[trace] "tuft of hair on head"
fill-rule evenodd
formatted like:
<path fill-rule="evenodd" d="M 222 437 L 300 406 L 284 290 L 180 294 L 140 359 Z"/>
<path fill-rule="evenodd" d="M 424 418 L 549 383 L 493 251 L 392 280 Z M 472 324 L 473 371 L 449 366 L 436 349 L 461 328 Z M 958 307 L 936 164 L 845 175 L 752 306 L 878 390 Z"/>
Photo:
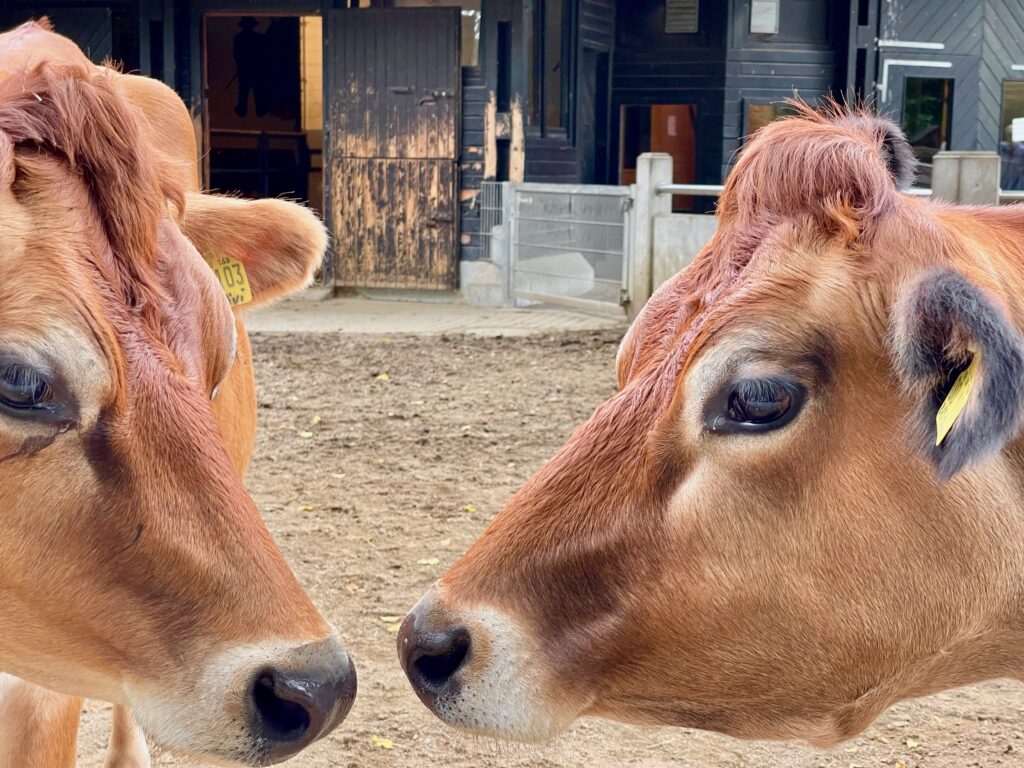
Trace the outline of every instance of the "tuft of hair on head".
<path fill-rule="evenodd" d="M 830 99 L 818 110 L 799 100 L 787 101 L 796 114 L 769 123 L 750 138 L 727 181 L 718 206 L 723 223 L 734 221 L 741 225 L 807 214 L 825 231 L 851 242 L 857 239 L 872 220 L 896 209 L 903 202 L 901 192 L 910 186 L 916 165 L 911 149 L 897 126 L 862 106 L 847 106 Z"/>
<path fill-rule="evenodd" d="M 185 192 L 174 183 L 175 174 L 163 172 L 157 157 L 143 141 L 136 112 L 116 86 L 113 73 L 91 65 L 45 62 L 35 69 L 0 81 L 0 131 L 17 147 L 30 146 L 64 159 L 85 183 L 103 226 L 111 249 L 110 280 L 130 306 L 140 306 L 160 296 L 156 275 L 158 223 L 171 206 L 182 212 Z"/>

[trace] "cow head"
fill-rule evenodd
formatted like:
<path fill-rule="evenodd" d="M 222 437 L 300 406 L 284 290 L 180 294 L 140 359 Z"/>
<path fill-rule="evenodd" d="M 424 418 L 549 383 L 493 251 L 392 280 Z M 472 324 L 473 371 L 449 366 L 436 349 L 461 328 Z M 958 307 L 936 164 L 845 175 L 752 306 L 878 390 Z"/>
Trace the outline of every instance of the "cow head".
<path fill-rule="evenodd" d="M 227 256 L 244 264 L 255 305 L 305 283 L 327 246 L 322 226 L 310 212 L 284 201 L 244 201 L 185 193 L 182 172 L 153 142 L 114 73 L 88 64 L 81 53 L 41 26 L 29 26 L 0 36 L 0 327 L 0 614 L 4 622 L 0 651 L 2 669 L 48 687 L 130 706 L 145 729 L 164 746 L 224 761 L 264 764 L 286 758 L 332 729 L 347 714 L 355 693 L 355 671 L 335 632 L 315 610 L 289 570 L 239 479 L 240 462 L 225 442 L 228 421 L 218 402 L 226 386 L 237 395 L 251 385 L 251 372 L 238 373 L 236 318 L 209 264 Z"/>
<path fill-rule="evenodd" d="M 771 124 L 750 141 L 725 187 L 718 233 L 694 263 L 656 293 L 622 343 L 618 361 L 620 392 L 598 408 L 498 515 L 478 541 L 420 601 L 403 623 L 398 640 L 400 660 L 421 700 L 450 725 L 525 740 L 552 737 L 581 715 L 710 729 L 750 738 L 801 738 L 823 744 L 853 736 L 893 701 L 993 676 L 1021 673 L 1021 578 L 1024 573 L 1024 457 L 1020 449 L 1024 345 L 1019 329 L 1024 291 L 1020 264 L 1024 219 L 1014 211 L 960 209 L 914 200 L 899 191 L 912 172 L 912 157 L 896 128 L 868 114 L 833 110 L 823 116 L 804 109 L 801 116 Z M 964 410 L 937 446 L 936 413 L 969 367 Z"/>

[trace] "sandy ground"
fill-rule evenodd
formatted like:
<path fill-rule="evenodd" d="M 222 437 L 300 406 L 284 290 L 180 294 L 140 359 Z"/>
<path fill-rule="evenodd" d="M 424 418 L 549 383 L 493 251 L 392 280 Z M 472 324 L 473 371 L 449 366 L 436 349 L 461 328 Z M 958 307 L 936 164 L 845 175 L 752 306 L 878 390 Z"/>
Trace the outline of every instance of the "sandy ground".
<path fill-rule="evenodd" d="M 536 748 L 509 746 L 460 735 L 433 718 L 412 693 L 395 659 L 394 638 L 382 616 L 402 615 L 436 577 L 454 561 L 517 488 L 614 387 L 613 361 L 619 334 L 613 331 L 590 331 L 525 338 L 343 336 L 334 334 L 257 334 L 254 340 L 260 396 L 258 444 L 248 483 L 284 553 L 322 611 L 339 626 L 359 668 L 359 697 L 349 718 L 331 737 L 288 764 L 298 767 L 359 766 L 576 766 L 701 767 L 712 766 L 866 768 L 871 766 L 956 768 L 1024 765 L 1024 687 L 1001 681 L 902 705 L 885 714 L 866 735 L 827 753 L 789 744 L 746 743 L 711 734 L 675 729 L 643 729 L 585 720 L 553 745 Z M 105 706 L 89 705 L 83 725 L 80 753 L 83 766 L 100 766 L 110 717 Z M 393 740 L 391 751 L 374 745 L 374 736 Z M 181 761 L 159 754 L 155 765 L 178 765 Z M 418 564 L 436 557 L 438 565 Z"/>

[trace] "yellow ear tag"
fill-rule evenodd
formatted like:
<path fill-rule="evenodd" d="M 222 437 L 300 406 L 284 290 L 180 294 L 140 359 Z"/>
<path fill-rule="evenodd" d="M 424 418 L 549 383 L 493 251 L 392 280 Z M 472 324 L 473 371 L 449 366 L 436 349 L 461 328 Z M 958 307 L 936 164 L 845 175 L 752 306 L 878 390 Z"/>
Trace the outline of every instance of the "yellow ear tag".
<path fill-rule="evenodd" d="M 970 365 L 959 375 L 939 409 L 936 415 L 936 446 L 940 445 L 966 406 L 973 387 L 980 363 L 980 353 L 975 353 Z"/>
<path fill-rule="evenodd" d="M 242 262 L 227 256 L 220 256 L 213 259 L 210 264 L 232 307 L 242 306 L 251 302 L 253 298 L 245 267 Z"/>

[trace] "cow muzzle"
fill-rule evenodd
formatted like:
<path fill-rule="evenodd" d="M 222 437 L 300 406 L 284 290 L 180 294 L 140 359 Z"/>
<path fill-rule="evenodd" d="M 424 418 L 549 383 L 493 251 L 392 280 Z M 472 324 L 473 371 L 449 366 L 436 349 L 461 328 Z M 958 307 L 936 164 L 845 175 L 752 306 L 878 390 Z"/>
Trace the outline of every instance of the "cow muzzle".
<path fill-rule="evenodd" d="M 404 619 L 397 638 L 399 660 L 413 688 L 423 703 L 442 720 L 450 725 L 486 735 L 531 742 L 549 739 L 566 728 L 581 710 L 551 699 L 546 691 L 545 657 L 515 620 L 492 608 L 483 607 L 461 610 L 447 606 L 441 593 L 436 588 L 427 593 Z"/>
<path fill-rule="evenodd" d="M 345 719 L 355 700 L 357 685 L 356 669 L 335 635 L 320 641 L 292 648 L 252 646 L 222 652 L 206 665 L 204 673 L 191 685 L 138 692 L 129 687 L 130 703 L 141 725 L 158 744 L 171 749 L 241 765 L 269 765 L 289 759 L 330 732 Z"/>

